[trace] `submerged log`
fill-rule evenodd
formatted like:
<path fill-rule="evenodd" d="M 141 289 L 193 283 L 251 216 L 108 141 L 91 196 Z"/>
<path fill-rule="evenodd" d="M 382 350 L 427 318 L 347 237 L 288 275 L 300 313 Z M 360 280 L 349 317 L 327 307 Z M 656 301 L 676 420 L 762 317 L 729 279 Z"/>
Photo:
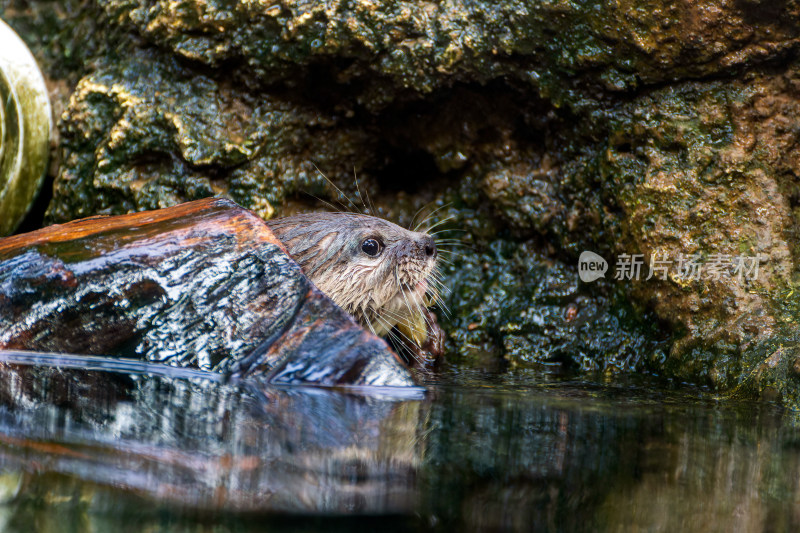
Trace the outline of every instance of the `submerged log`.
<path fill-rule="evenodd" d="M 93 217 L 0 240 L 0 348 L 117 356 L 256 377 L 272 383 L 310 383 L 326 385 L 413 386 L 411 375 L 384 341 L 365 331 L 347 314 L 311 284 L 261 218 L 225 199 L 206 199 L 160 210 L 114 217 Z"/>

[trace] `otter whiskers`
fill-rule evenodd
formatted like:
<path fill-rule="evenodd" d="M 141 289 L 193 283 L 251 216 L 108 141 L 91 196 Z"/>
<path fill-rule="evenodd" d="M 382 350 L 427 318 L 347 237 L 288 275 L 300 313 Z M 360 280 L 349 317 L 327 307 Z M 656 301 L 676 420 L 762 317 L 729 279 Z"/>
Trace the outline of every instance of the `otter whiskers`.
<path fill-rule="evenodd" d="M 438 252 L 434 238 L 426 233 L 407 230 L 381 218 L 361 214 L 320 212 L 299 215 L 268 221 L 269 225 L 310 279 L 339 305 L 380 336 L 386 335 L 396 326 L 417 345 L 425 342 L 429 325 L 426 309 L 431 301 L 441 301 L 440 290 L 441 282 L 437 268 Z"/>

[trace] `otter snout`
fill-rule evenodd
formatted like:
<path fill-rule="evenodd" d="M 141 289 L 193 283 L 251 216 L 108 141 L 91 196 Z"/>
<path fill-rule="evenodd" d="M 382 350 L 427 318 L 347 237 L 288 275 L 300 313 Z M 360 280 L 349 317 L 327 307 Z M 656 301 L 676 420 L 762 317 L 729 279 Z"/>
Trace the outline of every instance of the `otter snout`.
<path fill-rule="evenodd" d="M 435 258 L 437 254 L 437 250 L 435 241 L 432 236 L 425 235 L 418 243 L 420 248 L 423 252 L 425 256 L 431 259 Z"/>
<path fill-rule="evenodd" d="M 429 261 L 435 260 L 438 253 L 436 244 L 433 237 L 425 234 L 418 233 L 409 235 L 404 242 L 399 242 L 396 248 L 399 258 L 406 258 L 409 260 L 418 261 L 421 265 Z"/>

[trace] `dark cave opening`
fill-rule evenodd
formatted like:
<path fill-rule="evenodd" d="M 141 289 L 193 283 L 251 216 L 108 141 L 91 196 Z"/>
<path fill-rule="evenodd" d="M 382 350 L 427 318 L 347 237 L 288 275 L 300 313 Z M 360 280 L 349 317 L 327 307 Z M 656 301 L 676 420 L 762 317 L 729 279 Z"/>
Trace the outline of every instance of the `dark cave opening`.
<path fill-rule="evenodd" d="M 441 176 L 441 172 L 437 167 L 434 157 L 429 153 L 419 148 L 405 148 L 393 147 L 388 150 L 385 159 L 388 163 L 378 174 L 378 180 L 383 190 L 390 193 L 396 193 L 403 191 L 412 195 L 418 193 L 422 188 Z"/>

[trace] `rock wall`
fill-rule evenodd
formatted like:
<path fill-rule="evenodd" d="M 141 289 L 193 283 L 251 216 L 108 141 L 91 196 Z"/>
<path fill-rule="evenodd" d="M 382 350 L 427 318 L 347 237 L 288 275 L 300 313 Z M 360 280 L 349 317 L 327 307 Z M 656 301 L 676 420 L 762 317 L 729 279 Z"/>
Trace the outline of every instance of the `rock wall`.
<path fill-rule="evenodd" d="M 798 61 L 800 6 L 796 1 L 720 0 L 703 3 L 683 1 L 389 2 L 378 0 L 320 2 L 73 0 L 58 4 L 1 0 L 0 15 L 19 31 L 42 63 L 63 113 L 60 117 L 61 150 L 45 221 L 59 222 L 95 213 L 121 213 L 154 208 L 211 195 L 227 196 L 265 218 L 323 206 L 319 201 L 344 202 L 322 173 L 357 204 L 374 204 L 375 213 L 408 225 L 421 207 L 447 230 L 444 246 L 455 240 L 445 281 L 453 290 L 443 322 L 450 336 L 451 360 L 467 367 L 507 365 L 608 371 L 644 371 L 707 385 L 732 394 L 761 394 L 800 407 L 797 327 L 800 293 L 796 293 L 798 174 Z M 578 281 L 577 260 L 583 250 L 596 251 L 611 263 L 605 279 L 589 284 Z M 641 254 L 641 280 L 612 280 L 621 254 Z M 686 261 L 723 264 L 716 277 L 693 274 L 681 268 Z M 758 259 L 758 276 L 744 276 L 735 259 Z M 672 262 L 663 275 L 644 280 L 660 258 Z"/>

